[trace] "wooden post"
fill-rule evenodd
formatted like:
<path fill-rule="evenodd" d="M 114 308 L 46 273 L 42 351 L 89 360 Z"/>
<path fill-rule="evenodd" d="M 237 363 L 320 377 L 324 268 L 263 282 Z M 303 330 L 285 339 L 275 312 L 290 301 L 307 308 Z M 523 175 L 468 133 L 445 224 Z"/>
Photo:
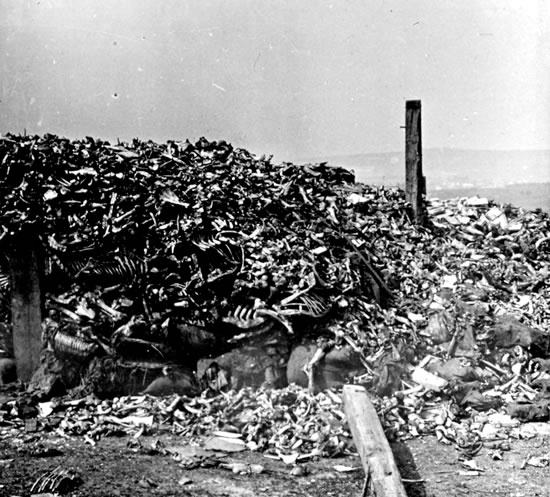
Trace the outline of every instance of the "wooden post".
<path fill-rule="evenodd" d="M 406 497 L 407 495 L 404 487 L 392 452 L 373 404 L 368 399 L 366 390 L 362 386 L 350 385 L 345 385 L 343 390 L 344 410 L 358 451 L 365 471 L 366 483 L 365 495 L 379 497 Z"/>
<path fill-rule="evenodd" d="M 18 377 L 22 381 L 28 382 L 40 364 L 40 355 L 42 347 L 41 334 L 42 312 L 41 279 L 42 266 L 41 255 L 41 248 L 37 237 L 29 232 L 25 232 L 15 237 L 10 254 L 11 312 L 13 344 Z"/>
<path fill-rule="evenodd" d="M 426 192 L 426 184 L 422 169 L 422 148 L 421 125 L 421 100 L 412 100 L 406 102 L 406 148 L 405 152 L 406 168 L 406 196 L 407 200 L 412 206 L 415 222 L 422 223 L 424 220 L 423 196 Z"/>

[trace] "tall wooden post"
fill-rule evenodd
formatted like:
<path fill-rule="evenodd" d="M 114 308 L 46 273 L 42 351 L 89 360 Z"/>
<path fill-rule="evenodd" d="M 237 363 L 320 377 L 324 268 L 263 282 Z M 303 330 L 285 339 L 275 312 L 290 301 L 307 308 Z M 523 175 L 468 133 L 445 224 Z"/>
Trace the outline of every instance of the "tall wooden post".
<path fill-rule="evenodd" d="M 11 311 L 13 345 L 18 377 L 21 381 L 29 381 L 40 364 L 40 355 L 42 347 L 41 330 L 42 314 L 41 278 L 42 268 L 42 253 L 38 238 L 27 230 L 14 238 L 10 255 Z"/>
<path fill-rule="evenodd" d="M 415 222 L 420 223 L 424 222 L 424 212 L 422 195 L 426 193 L 426 187 L 425 180 L 422 169 L 422 148 L 421 125 L 421 100 L 412 100 L 406 102 L 406 148 L 405 152 L 406 168 L 406 196 L 407 200 L 412 206 Z"/>

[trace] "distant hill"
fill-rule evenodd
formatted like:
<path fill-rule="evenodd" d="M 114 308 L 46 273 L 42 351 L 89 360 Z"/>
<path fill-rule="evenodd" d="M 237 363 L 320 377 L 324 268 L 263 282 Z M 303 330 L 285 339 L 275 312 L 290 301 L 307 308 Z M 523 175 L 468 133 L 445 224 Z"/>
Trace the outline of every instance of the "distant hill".
<path fill-rule="evenodd" d="M 529 208 L 542 208 L 550 211 L 550 150 L 524 151 L 498 151 L 453 149 L 444 148 L 440 149 L 424 149 L 423 154 L 424 173 L 427 180 L 428 195 L 443 198 L 465 195 L 481 194 L 502 202 L 509 202 Z M 311 161 L 324 161 L 354 170 L 358 181 L 373 184 L 404 185 L 405 171 L 403 151 L 393 153 L 375 153 L 337 156 L 316 158 Z"/>
<path fill-rule="evenodd" d="M 442 199 L 461 197 L 469 197 L 477 195 L 491 199 L 503 204 L 507 203 L 529 209 L 535 209 L 539 208 L 550 213 L 550 183 L 524 183 L 495 188 L 467 188 L 445 189 L 437 190 L 431 189 L 428 193 L 430 197 L 436 197 Z"/>

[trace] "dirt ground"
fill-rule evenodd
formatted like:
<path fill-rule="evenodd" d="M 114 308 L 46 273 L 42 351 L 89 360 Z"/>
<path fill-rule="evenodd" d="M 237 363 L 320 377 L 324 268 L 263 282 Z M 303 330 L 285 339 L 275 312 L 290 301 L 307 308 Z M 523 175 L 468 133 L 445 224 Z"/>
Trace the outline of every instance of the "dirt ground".
<path fill-rule="evenodd" d="M 83 439 L 67 439 L 54 434 L 26 433 L 20 436 L 3 438 L 0 442 L 0 496 L 28 496 L 33 483 L 40 475 L 59 466 L 77 471 L 82 480 L 67 496 L 154 496 L 219 497 L 361 496 L 363 474 L 359 458 L 351 456 L 346 458 L 311 461 L 299 465 L 301 471 L 253 452 L 231 454 L 213 453 L 200 448 L 183 444 L 180 438 L 168 434 L 140 438 L 141 448 L 136 447 L 136 442 L 131 437 L 107 438 L 101 440 L 94 446 L 84 443 Z M 459 463 L 459 453 L 452 447 L 441 444 L 431 436 L 392 445 L 410 497 L 438 497 L 467 496 L 550 497 L 550 471 L 548 467 L 533 467 L 525 464 L 526 459 L 533 456 L 550 456 L 550 439 L 538 438 L 512 442 L 510 451 L 503 452 L 503 460 L 492 460 L 490 450 L 483 448 L 475 459 L 480 471 L 477 477 Z M 173 456 L 156 453 L 152 447 L 169 449 L 171 453 L 177 452 L 183 461 L 202 460 L 204 465 L 235 462 L 263 465 L 263 473 L 236 474 L 229 469 L 218 467 L 201 467 L 186 470 Z M 357 469 L 346 473 L 335 470 L 336 464 Z"/>

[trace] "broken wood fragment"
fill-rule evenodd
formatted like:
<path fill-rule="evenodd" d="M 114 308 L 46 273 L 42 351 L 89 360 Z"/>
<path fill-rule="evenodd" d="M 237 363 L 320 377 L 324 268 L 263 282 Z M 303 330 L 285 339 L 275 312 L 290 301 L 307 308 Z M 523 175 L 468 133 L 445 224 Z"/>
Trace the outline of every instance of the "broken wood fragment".
<path fill-rule="evenodd" d="M 375 497 L 406 497 L 406 493 L 390 446 L 387 440 L 375 409 L 373 405 L 368 398 L 366 390 L 362 387 L 354 385 L 346 385 L 343 390 L 344 408 L 354 441 L 362 462 L 367 483 L 366 494 Z"/>

